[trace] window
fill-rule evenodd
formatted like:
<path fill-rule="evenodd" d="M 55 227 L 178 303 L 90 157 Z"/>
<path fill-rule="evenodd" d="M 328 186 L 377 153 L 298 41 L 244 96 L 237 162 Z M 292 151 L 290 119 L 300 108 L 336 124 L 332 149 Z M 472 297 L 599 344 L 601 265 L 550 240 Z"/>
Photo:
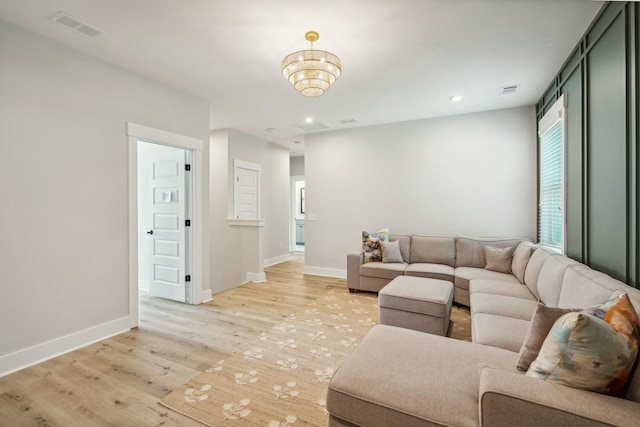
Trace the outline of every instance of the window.
<path fill-rule="evenodd" d="M 539 198 L 538 221 L 538 240 L 540 244 L 552 247 L 564 252 L 565 208 L 564 141 L 566 95 L 563 95 L 550 109 L 539 123 Z"/>

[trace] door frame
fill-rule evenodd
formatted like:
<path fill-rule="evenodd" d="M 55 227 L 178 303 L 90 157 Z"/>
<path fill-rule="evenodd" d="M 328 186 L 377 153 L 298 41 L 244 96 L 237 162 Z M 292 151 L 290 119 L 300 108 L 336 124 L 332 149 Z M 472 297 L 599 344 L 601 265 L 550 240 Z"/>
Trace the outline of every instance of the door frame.
<path fill-rule="evenodd" d="M 203 231 L 204 220 L 202 216 L 203 190 L 203 158 L 204 142 L 199 139 L 141 125 L 135 123 L 127 122 L 129 173 L 129 318 L 131 327 L 137 327 L 139 323 L 138 262 L 138 141 L 173 147 L 186 150 L 191 152 L 191 162 L 193 166 L 191 171 L 189 209 L 192 214 L 191 237 L 189 244 L 190 255 L 188 261 L 192 278 L 187 290 L 190 297 L 190 304 L 202 304 L 204 270 Z"/>

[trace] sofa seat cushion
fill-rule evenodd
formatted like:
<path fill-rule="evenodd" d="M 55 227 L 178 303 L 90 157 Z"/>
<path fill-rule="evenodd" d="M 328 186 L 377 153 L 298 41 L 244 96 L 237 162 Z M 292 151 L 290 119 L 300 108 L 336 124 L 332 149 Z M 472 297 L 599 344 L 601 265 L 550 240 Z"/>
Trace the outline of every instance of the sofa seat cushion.
<path fill-rule="evenodd" d="M 453 282 L 454 276 L 454 268 L 448 265 L 429 263 L 416 263 L 412 264 L 409 264 L 405 270 L 404 274 L 407 276 L 412 276 L 445 280 Z"/>
<path fill-rule="evenodd" d="M 487 367 L 516 373 L 517 353 L 448 338 L 385 325 L 375 325 L 336 372 L 329 384 L 327 396 L 327 409 L 332 416 L 356 425 L 373 427 L 450 425 L 461 426 L 478 426 L 478 408 L 480 375 L 482 368 Z"/>
<path fill-rule="evenodd" d="M 519 284 L 518 279 L 512 274 L 502 273 L 484 269 L 485 268 L 467 267 L 457 267 L 455 270 L 455 275 L 454 282 L 456 287 L 460 287 L 464 289 L 469 289 L 469 281 L 475 279 L 486 279 L 509 282 Z"/>
<path fill-rule="evenodd" d="M 406 263 L 391 263 L 373 262 L 368 263 L 360 265 L 360 275 L 362 276 L 379 278 L 390 279 L 403 275 L 407 265 Z"/>
<path fill-rule="evenodd" d="M 518 353 L 527 334 L 529 325 L 529 321 L 515 318 L 483 313 L 478 313 L 472 316 L 472 339 L 474 343 L 505 349 Z"/>
<path fill-rule="evenodd" d="M 483 279 L 473 279 L 469 284 L 469 289 L 471 294 L 476 293 L 492 294 L 508 296 L 530 300 L 537 300 L 531 292 L 525 285 L 502 281 Z"/>
<path fill-rule="evenodd" d="M 538 304 L 537 300 L 525 299 L 509 296 L 491 294 L 475 293 L 470 294 L 471 311 L 471 315 L 479 313 L 491 314 L 525 320 L 526 321 L 530 320 Z"/>

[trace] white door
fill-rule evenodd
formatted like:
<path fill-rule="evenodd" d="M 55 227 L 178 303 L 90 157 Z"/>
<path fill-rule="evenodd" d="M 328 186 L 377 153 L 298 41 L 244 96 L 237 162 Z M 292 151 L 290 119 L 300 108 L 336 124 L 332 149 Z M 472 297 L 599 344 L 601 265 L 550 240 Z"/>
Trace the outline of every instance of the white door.
<path fill-rule="evenodd" d="M 236 180 L 235 209 L 236 215 L 236 219 L 258 219 L 258 171 L 239 167 L 235 167 Z"/>
<path fill-rule="evenodd" d="M 187 195 L 185 177 L 185 167 L 187 152 L 179 149 L 156 153 L 150 157 L 151 167 L 150 191 L 151 199 L 151 219 L 152 229 L 147 231 L 151 240 L 151 262 L 149 288 L 150 295 L 183 302 L 187 301 L 186 292 L 186 251 L 187 247 L 185 222 L 186 218 Z"/>

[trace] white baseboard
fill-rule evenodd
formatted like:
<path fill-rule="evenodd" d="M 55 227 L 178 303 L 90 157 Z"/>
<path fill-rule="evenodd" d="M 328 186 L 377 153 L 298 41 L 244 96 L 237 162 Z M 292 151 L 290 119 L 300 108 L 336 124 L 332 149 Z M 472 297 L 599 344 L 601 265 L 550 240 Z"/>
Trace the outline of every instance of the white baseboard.
<path fill-rule="evenodd" d="M 309 266 L 305 265 L 303 272 L 308 275 L 312 275 L 335 278 L 346 279 L 346 270 L 340 269 L 335 269 Z"/>
<path fill-rule="evenodd" d="M 261 283 L 266 281 L 266 276 L 264 272 L 260 273 L 257 273 L 247 272 L 246 276 L 247 278 L 247 282 Z"/>
<path fill-rule="evenodd" d="M 1 356 L 0 357 L 0 377 L 4 376 L 50 359 L 127 331 L 131 329 L 131 318 L 128 316 L 122 318 L 51 340 L 31 347 Z"/>
<path fill-rule="evenodd" d="M 210 289 L 206 289 L 208 290 L 204 290 L 199 293 L 198 304 L 200 304 L 208 302 L 212 300 L 212 290 Z"/>
<path fill-rule="evenodd" d="M 291 259 L 291 255 L 288 253 L 286 254 L 264 260 L 264 266 L 267 267 L 284 262 L 288 261 Z"/>
<path fill-rule="evenodd" d="M 140 291 L 149 292 L 150 288 L 150 285 L 148 280 L 139 280 L 138 284 L 138 288 Z"/>

